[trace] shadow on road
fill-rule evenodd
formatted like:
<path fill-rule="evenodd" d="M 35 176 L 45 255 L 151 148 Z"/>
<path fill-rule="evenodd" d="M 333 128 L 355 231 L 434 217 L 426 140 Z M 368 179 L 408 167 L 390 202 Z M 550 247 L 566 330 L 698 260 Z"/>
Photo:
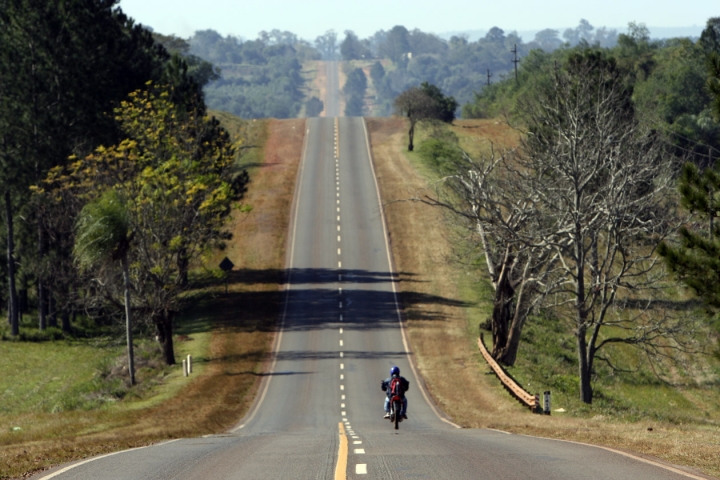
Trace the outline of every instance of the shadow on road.
<path fill-rule="evenodd" d="M 360 270 L 314 269 L 294 269 L 288 272 L 276 269 L 264 270 L 243 269 L 230 272 L 228 282 L 230 286 L 229 293 L 211 293 L 195 299 L 179 323 L 177 333 L 186 336 L 196 333 L 210 331 L 273 332 L 277 330 L 284 316 L 284 332 L 336 329 L 340 324 L 339 316 L 343 315 L 342 326 L 346 331 L 358 330 L 362 331 L 398 328 L 396 300 L 390 284 L 405 281 L 416 282 L 412 273 L 393 274 Z M 467 302 L 419 292 L 407 292 L 397 296 L 402 310 L 408 318 L 439 322 L 448 319 L 440 307 L 447 306 L 464 308 L 473 306 Z M 335 358 L 337 352 L 307 351 L 280 352 L 277 360 L 316 359 Z M 405 352 L 347 351 L 345 355 L 352 358 L 401 357 Z M 267 358 L 268 352 L 255 350 L 245 354 L 257 359 Z M 232 362 L 243 358 L 211 357 L 208 362 Z M 278 372 L 273 375 L 309 374 L 313 372 Z M 231 375 L 265 375 L 252 372 L 227 373 Z M 287 293 L 280 288 L 287 280 L 289 288 Z M 338 283 L 338 274 L 342 275 L 343 281 Z M 339 285 L 343 289 L 341 295 L 338 290 Z"/>

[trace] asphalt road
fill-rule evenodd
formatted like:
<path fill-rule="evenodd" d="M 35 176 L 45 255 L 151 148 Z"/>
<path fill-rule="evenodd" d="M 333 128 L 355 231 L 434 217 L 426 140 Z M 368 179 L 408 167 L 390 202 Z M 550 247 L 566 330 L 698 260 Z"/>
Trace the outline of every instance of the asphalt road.
<path fill-rule="evenodd" d="M 258 404 L 243 424 L 223 435 L 178 440 L 146 448 L 131 450 L 59 468 L 37 478 L 78 479 L 335 479 L 336 462 L 346 456 L 340 449 L 339 423 L 343 425 L 348 443 L 347 478 L 427 479 L 613 479 L 654 480 L 689 478 L 680 473 L 595 447 L 486 430 L 461 430 L 439 417 L 418 388 L 418 380 L 410 367 L 396 308 L 393 280 L 373 170 L 368 155 L 366 131 L 362 118 L 314 118 L 307 121 L 307 140 L 296 193 L 289 258 L 287 302 L 273 370 L 268 376 Z M 395 364 L 410 381 L 408 419 L 395 431 L 383 417 L 383 396 L 379 384 Z"/>
<path fill-rule="evenodd" d="M 341 116 L 339 105 L 340 86 L 339 85 L 339 62 L 335 61 L 326 61 L 325 64 L 326 70 L 327 86 L 326 95 L 324 99 L 324 111 L 322 115 L 325 117 L 337 117 Z"/>

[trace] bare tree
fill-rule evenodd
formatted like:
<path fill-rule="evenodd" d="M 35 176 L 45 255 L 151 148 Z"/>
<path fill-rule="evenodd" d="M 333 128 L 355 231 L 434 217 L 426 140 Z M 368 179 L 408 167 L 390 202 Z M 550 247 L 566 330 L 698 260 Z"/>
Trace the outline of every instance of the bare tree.
<path fill-rule="evenodd" d="M 539 303 L 550 288 L 548 282 L 553 278 L 550 274 L 557 265 L 559 254 L 554 250 L 527 239 L 536 239 L 539 229 L 536 199 L 525 197 L 520 192 L 511 168 L 516 156 L 516 151 L 493 151 L 476 161 L 463 152 L 462 157 L 448 166 L 452 174 L 442 179 L 436 186 L 434 194 L 418 199 L 430 205 L 443 207 L 449 211 L 454 223 L 460 223 L 468 233 L 468 240 L 479 248 L 484 258 L 494 291 L 493 310 L 490 322 L 493 338 L 492 357 L 509 367 L 515 363 L 520 343 L 522 330 L 531 311 Z"/>
<path fill-rule="evenodd" d="M 656 300 L 666 273 L 655 249 L 681 223 L 674 216 L 673 184 L 676 165 L 661 139 L 636 121 L 629 93 L 612 60 L 590 53 L 572 56 L 564 67 L 549 72 L 549 81 L 542 83 L 521 105 L 527 131 L 517 151 L 492 152 L 477 162 L 466 156 L 449 166 L 452 173 L 441 180 L 434 195 L 421 198 L 425 203 L 445 207 L 464 223 L 472 239 L 481 247 L 495 292 L 492 321 L 494 358 L 510 365 L 515 361 L 522 329 L 531 310 L 538 305 L 571 320 L 577 348 L 580 398 L 590 404 L 594 396 L 591 383 L 597 359 L 618 370 L 608 347 L 616 343 L 636 347 L 652 358 L 689 347 L 693 331 L 693 321 L 657 307 Z"/>
<path fill-rule="evenodd" d="M 555 305 L 557 314 L 569 314 L 573 319 L 579 365 L 580 398 L 590 404 L 593 397 L 591 382 L 595 359 L 611 361 L 599 353 L 604 346 L 620 343 L 658 352 L 677 343 L 684 328 L 671 316 L 633 315 L 622 308 L 631 300 L 642 304 L 644 300 L 639 296 L 657 287 L 664 272 L 656 254 L 657 245 L 676 227 L 671 220 L 674 164 L 658 135 L 644 129 L 635 118 L 629 93 L 613 61 L 596 52 L 572 55 L 564 68 L 554 68 L 550 83 L 540 87 L 534 96 L 520 105 L 529 129 L 521 148 L 523 154 L 513 172 L 522 197 L 535 199 L 543 227 L 536 238 L 526 238 L 527 244 L 554 249 L 561 263 L 556 271 L 559 299 Z M 611 334 L 605 334 L 603 328 L 612 326 Z"/>

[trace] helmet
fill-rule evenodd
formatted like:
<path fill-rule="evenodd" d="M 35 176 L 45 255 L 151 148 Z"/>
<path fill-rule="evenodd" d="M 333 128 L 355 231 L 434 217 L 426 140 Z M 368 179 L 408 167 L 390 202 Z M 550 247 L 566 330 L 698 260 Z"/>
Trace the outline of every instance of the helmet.
<path fill-rule="evenodd" d="M 391 376 L 395 375 L 399 375 L 400 374 L 400 370 L 398 366 L 393 366 L 390 370 L 390 374 Z"/>

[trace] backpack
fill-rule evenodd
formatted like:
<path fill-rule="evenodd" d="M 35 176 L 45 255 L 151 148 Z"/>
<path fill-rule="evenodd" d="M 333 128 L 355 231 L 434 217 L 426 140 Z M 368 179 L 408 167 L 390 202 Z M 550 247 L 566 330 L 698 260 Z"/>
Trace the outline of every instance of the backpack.
<path fill-rule="evenodd" d="M 389 391 L 392 397 L 396 395 L 401 397 L 404 395 L 404 391 L 400 377 L 395 377 L 391 379 L 389 386 Z"/>

